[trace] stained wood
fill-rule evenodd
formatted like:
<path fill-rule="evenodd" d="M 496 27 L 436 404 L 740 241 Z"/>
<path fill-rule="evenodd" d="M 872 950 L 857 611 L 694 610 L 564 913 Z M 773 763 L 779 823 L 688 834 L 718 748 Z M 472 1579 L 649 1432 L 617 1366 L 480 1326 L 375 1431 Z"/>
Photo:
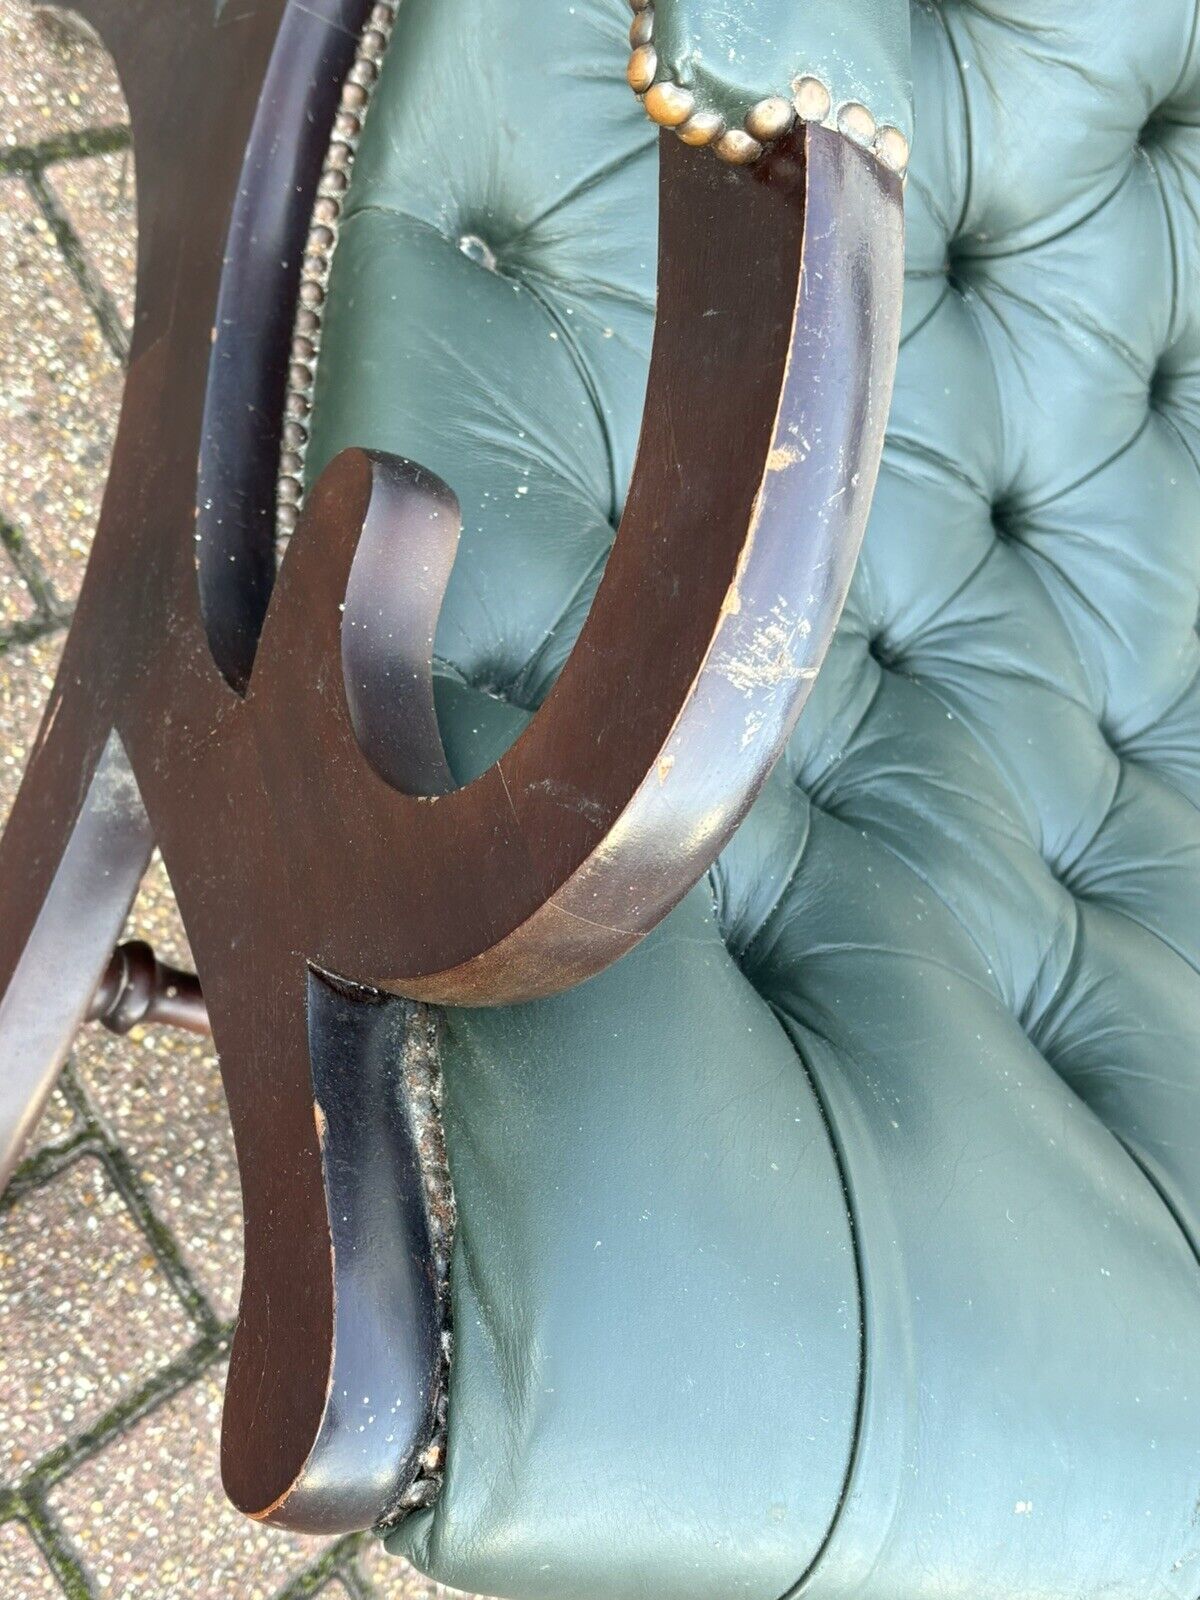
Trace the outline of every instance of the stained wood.
<path fill-rule="evenodd" d="M 121 1036 L 142 1025 L 163 1025 L 205 1036 L 211 1033 L 207 1010 L 197 975 L 159 961 L 150 945 L 138 939 L 124 942 L 115 949 L 94 992 L 88 1011 L 88 1021 L 99 1021 L 109 1030 Z"/>
<path fill-rule="evenodd" d="M 401 591 L 418 558 L 448 574 L 457 530 L 451 493 L 416 467 L 353 450 L 338 457 L 314 488 L 274 587 L 266 554 L 282 388 L 275 386 L 322 139 L 355 8 L 245 0 L 214 15 L 209 0 L 88 0 L 88 12 L 114 49 L 131 104 L 139 193 L 139 291 L 130 369 L 108 490 L 63 664 L 0 853 L 0 992 L 10 993 L 67 872 L 102 753 L 119 739 L 176 891 L 208 1005 L 236 1141 L 246 1215 L 246 1270 L 226 1396 L 222 1467 L 230 1498 L 251 1516 L 323 1532 L 365 1526 L 387 1510 L 415 1469 L 422 1429 L 349 1443 L 340 1394 L 403 1391 L 411 1417 L 431 1415 L 434 1291 L 419 1174 L 394 1107 L 395 1042 L 386 993 L 464 1004 L 493 1004 L 550 993 L 594 973 L 643 937 L 704 871 L 748 807 L 800 711 L 844 600 L 877 470 L 897 337 L 901 260 L 899 184 L 867 155 L 827 129 L 798 131 L 755 168 L 733 171 L 665 135 L 661 163 L 660 303 L 642 436 L 622 527 L 588 621 L 555 689 L 511 750 L 473 785 L 453 791 L 433 716 L 429 659 L 437 595 L 413 606 Z M 67 942 L 58 959 L 77 986 L 101 973 L 111 945 L 111 914 Z M 387 582 L 404 647 L 395 657 L 366 622 L 361 593 Z M 3 1059 L 28 1050 L 28 1009 L 0 1024 Z M 255 131 L 269 125 L 284 154 L 265 155 Z M 269 420 L 240 428 L 248 395 Z M 375 1339 L 361 1333 L 379 1307 L 392 1308 Z M 99 845 L 87 857 L 98 886 L 108 862 Z M 196 509 L 214 485 L 220 517 Z M 412 688 L 396 695 L 398 661 Z"/>

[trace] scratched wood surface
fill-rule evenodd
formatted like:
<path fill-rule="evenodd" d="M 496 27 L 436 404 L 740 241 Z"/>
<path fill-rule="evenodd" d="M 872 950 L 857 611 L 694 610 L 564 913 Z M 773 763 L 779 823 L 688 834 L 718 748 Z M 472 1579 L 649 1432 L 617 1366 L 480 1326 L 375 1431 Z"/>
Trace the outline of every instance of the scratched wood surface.
<path fill-rule="evenodd" d="M 397 1044 L 388 994 L 456 1004 L 496 1004 L 550 993 L 600 970 L 654 926 L 708 866 L 747 809 L 799 714 L 845 598 L 879 461 L 898 329 L 901 212 L 898 182 L 844 139 L 817 127 L 794 132 L 753 169 L 731 170 L 667 137 L 662 144 L 659 310 L 641 444 L 621 528 L 589 619 L 556 687 L 510 752 L 471 786 L 451 789 L 432 708 L 428 653 L 437 606 L 402 616 L 413 693 L 395 697 L 395 657 L 369 632 L 353 573 L 391 573 L 397 596 L 428 538 L 446 574 L 458 532 L 453 493 L 414 465 L 348 450 L 316 484 L 277 578 L 271 553 L 282 378 L 302 239 L 357 7 L 249 0 L 214 17 L 209 1 L 87 0 L 125 81 L 139 166 L 139 299 L 123 411 L 104 510 L 59 676 L 0 853 L 0 1028 L 10 1140 L 19 1138 L 87 1008 L 155 840 L 178 895 L 219 1051 L 244 1188 L 247 1263 L 226 1399 L 222 1470 L 231 1499 L 252 1516 L 327 1532 L 375 1523 L 415 1473 L 437 1401 L 437 1324 L 427 1216 L 409 1126 L 388 1111 Z M 412 1427 L 352 1439 L 338 1394 L 402 1394 Z M 363 622 L 349 695 L 342 667 L 342 599 L 349 623 Z M 52 1018 L 38 1007 L 50 961 L 64 998 Z"/>

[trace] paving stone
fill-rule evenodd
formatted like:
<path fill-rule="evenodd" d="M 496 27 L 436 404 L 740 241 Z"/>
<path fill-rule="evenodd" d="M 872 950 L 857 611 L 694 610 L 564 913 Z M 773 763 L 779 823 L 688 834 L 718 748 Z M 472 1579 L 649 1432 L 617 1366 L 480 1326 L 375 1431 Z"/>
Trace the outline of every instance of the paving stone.
<path fill-rule="evenodd" d="M 23 773 L 59 663 L 63 639 L 61 632 L 0 654 L 0 818 L 6 821 Z M 0 574 L 4 566 L 4 558 L 0 554 Z"/>
<path fill-rule="evenodd" d="M 6 632 L 15 625 L 27 622 L 36 615 L 32 596 L 24 581 L 6 553 L 0 553 L 0 628 Z M 0 204 L 3 204 L 3 194 L 0 188 Z M 0 516 L 5 515 L 0 504 Z M 4 449 L 0 442 L 0 452 Z"/>
<path fill-rule="evenodd" d="M 81 1130 L 83 1124 L 74 1109 L 65 1098 L 60 1088 L 56 1087 L 51 1093 L 25 1152 L 23 1159 L 28 1159 L 46 1149 L 63 1144 Z"/>
<path fill-rule="evenodd" d="M 320 1557 L 328 1541 L 265 1528 L 236 1513 L 226 1502 L 219 1482 L 218 1445 L 222 1387 L 220 1374 L 207 1373 L 82 1465 L 52 1491 L 49 1503 L 101 1595 L 133 1600 L 266 1600 L 284 1583 Z"/>
<path fill-rule="evenodd" d="M 128 150 L 95 157 L 58 163 L 46 170 L 45 179 L 60 207 L 77 234 L 96 276 L 111 296 L 126 331 L 133 319 L 136 257 L 136 210 L 132 153 Z"/>
<path fill-rule="evenodd" d="M 23 531 L 66 602 L 77 593 L 95 525 L 113 438 L 123 374 L 78 286 L 54 246 L 47 223 L 21 180 L 0 181 L 0 326 L 6 330 L 0 345 L 0 511 Z"/>
<path fill-rule="evenodd" d="M 167 1028 L 135 1029 L 123 1040 L 93 1026 L 79 1035 L 74 1054 L 77 1071 L 94 1107 L 129 1157 L 159 1219 L 168 1226 L 184 1260 L 207 1293 L 219 1317 L 230 1320 L 236 1315 L 242 1263 L 242 1214 L 232 1135 L 216 1057 L 207 1041 Z M 185 935 L 165 871 L 156 855 L 127 925 L 125 937 L 147 938 L 160 956 L 188 969 L 192 964 Z"/>
<path fill-rule="evenodd" d="M 168 1028 L 138 1029 L 121 1040 L 94 1026 L 79 1035 L 74 1054 L 75 1066 L 95 1108 L 127 1154 L 159 1220 L 167 1225 L 183 1259 L 205 1291 L 219 1317 L 229 1320 L 236 1314 L 242 1262 L 242 1216 L 232 1137 L 216 1058 L 206 1042 Z"/>
<path fill-rule="evenodd" d="M 0 1526 L 0 1593 L 12 1600 L 56 1600 L 62 1594 L 32 1536 L 22 1523 L 12 1521 Z"/>
<path fill-rule="evenodd" d="M 381 1600 L 463 1600 L 459 1592 L 434 1583 L 398 1557 L 388 1554 L 381 1541 L 370 1537 L 356 1557 L 359 1572 L 373 1594 Z M 484 1597 L 467 1597 L 467 1600 L 484 1600 Z"/>
<path fill-rule="evenodd" d="M 60 133 L 125 121 L 126 113 L 115 71 L 105 49 L 77 28 L 63 25 L 47 13 L 36 17 L 28 0 L 0 0 L 0 150 L 7 144 L 26 144 L 41 141 Z"/>
<path fill-rule="evenodd" d="M 175 1296 L 98 1159 L 82 1158 L 0 1218 L 0 1480 L 21 1479 L 47 1450 L 82 1431 L 189 1344 L 194 1334 Z"/>

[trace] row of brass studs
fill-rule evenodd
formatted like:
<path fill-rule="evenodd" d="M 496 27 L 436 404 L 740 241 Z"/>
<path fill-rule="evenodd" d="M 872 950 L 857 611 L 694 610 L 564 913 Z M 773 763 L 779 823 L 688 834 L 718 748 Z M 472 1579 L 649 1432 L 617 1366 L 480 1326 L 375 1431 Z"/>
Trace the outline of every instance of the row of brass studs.
<path fill-rule="evenodd" d="M 277 484 L 277 535 L 284 540 L 295 527 L 303 496 L 304 465 L 309 436 L 309 417 L 320 345 L 322 314 L 344 200 L 366 113 L 395 21 L 396 0 L 380 0 L 372 6 L 343 89 L 319 183 L 304 255 L 290 353 L 281 451 Z"/>
<path fill-rule="evenodd" d="M 773 95 L 757 102 L 747 111 L 743 128 L 730 128 L 719 114 L 699 107 L 691 91 L 667 78 L 659 78 L 659 60 L 654 44 L 654 0 L 629 0 L 635 14 L 630 30 L 630 56 L 626 75 L 631 88 L 638 94 L 649 117 L 661 126 L 673 129 L 687 145 L 711 147 L 720 159 L 735 165 L 751 164 L 761 156 L 766 145 L 788 132 L 797 120 L 817 122 L 835 129 L 873 153 L 883 165 L 903 176 L 909 157 L 908 141 L 898 128 L 878 125 L 869 108 L 856 101 L 846 101 L 835 109 L 830 89 L 816 76 L 804 75 L 792 80 L 793 99 Z"/>

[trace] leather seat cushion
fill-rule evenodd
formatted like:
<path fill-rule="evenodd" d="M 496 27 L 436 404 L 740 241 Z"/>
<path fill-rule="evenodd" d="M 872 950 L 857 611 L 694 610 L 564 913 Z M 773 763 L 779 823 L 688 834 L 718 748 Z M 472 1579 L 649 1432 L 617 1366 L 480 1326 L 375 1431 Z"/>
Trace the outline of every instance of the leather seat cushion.
<path fill-rule="evenodd" d="M 447 1130 L 461 1220 L 454 1264 L 456 1334 L 447 1479 L 439 1507 L 410 1519 L 394 1542 L 443 1580 L 501 1595 L 778 1598 L 807 1573 L 811 1600 L 1195 1595 L 1200 1585 L 1200 1277 L 1200 277 L 1200 71 L 1193 0 L 944 0 L 912 7 L 916 135 L 909 186 L 905 332 L 887 449 L 863 556 L 835 643 L 781 767 L 710 877 L 646 945 L 580 991 L 532 1006 L 447 1016 Z M 520 8 L 492 0 L 405 0 L 357 162 L 327 305 L 309 470 L 350 444 L 389 448 L 442 474 L 462 499 L 465 536 L 437 637 L 442 723 L 460 776 L 480 770 L 546 693 L 585 615 L 616 526 L 636 442 L 654 308 L 656 137 L 621 80 L 624 0 Z"/>

